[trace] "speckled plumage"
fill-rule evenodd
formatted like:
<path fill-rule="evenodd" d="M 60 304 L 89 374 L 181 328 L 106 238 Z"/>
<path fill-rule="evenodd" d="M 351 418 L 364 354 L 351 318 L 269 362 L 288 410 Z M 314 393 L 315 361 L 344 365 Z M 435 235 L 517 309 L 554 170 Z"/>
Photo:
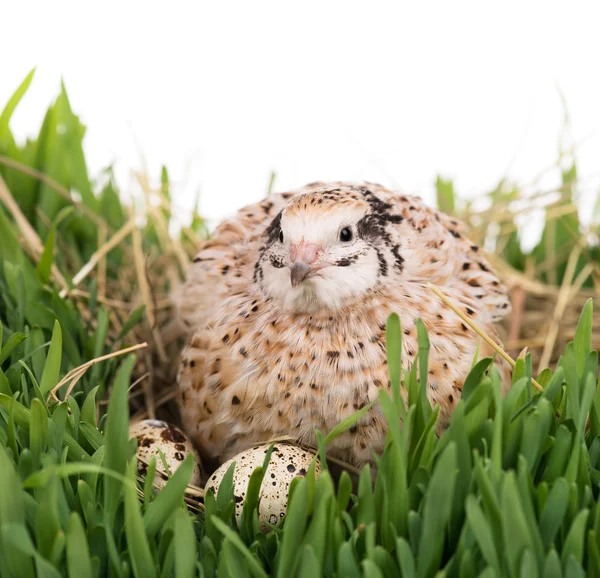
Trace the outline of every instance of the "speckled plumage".
<path fill-rule="evenodd" d="M 314 183 L 294 193 L 277 194 L 240 210 L 236 217 L 221 224 L 197 254 L 179 298 L 179 314 L 193 335 L 182 355 L 178 378 L 183 424 L 204 455 L 221 462 L 251 445 L 282 435 L 291 435 L 301 442 L 312 443 L 315 427 L 326 433 L 341 420 L 377 397 L 378 389 L 389 387 L 385 348 L 385 324 L 391 311 L 399 314 L 403 331 L 403 366 L 409 368 L 417 353 L 416 320 L 422 317 L 431 341 L 428 393 L 429 400 L 440 405 L 440 424 L 444 427 L 458 398 L 478 345 L 482 356 L 491 354 L 484 342 L 427 288 L 427 282 L 439 286 L 470 317 L 490 334 L 495 336 L 494 323 L 511 309 L 506 292 L 478 247 L 463 236 L 459 223 L 409 195 L 397 195 L 376 184 Z M 385 423 L 377 404 L 351 429 L 332 443 L 332 454 L 361 466 L 384 447 Z M 293 286 L 290 279 L 291 257 L 302 257 L 302 272 L 310 266 L 312 275 Z M 350 228 L 351 242 L 340 241 L 349 235 L 341 229 Z M 497 365 L 508 384 L 506 367 Z"/>

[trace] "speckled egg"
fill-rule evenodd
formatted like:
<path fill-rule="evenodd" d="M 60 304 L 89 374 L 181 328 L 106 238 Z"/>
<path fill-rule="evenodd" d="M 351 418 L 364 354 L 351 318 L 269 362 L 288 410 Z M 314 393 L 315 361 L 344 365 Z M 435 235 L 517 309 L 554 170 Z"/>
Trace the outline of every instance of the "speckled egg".
<path fill-rule="evenodd" d="M 306 475 L 315 454 L 288 443 L 276 443 L 260 489 L 258 509 L 259 525 L 262 530 L 269 530 L 269 524 L 276 525 L 284 516 L 286 511 L 290 484 L 293 478 Z M 236 519 L 240 521 L 250 476 L 256 468 L 262 466 L 270 444 L 254 447 L 238 454 L 220 466 L 210 477 L 206 485 L 205 490 L 211 489 L 216 496 L 221 481 L 232 463 L 236 463 L 233 479 L 236 505 Z M 317 460 L 316 467 L 316 475 L 320 473 L 320 465 Z"/>
<path fill-rule="evenodd" d="M 138 460 L 138 472 L 143 476 L 147 471 L 147 466 L 152 456 L 156 456 L 156 472 L 153 483 L 160 488 L 164 487 L 168 478 L 161 458 L 158 449 L 163 453 L 171 476 L 189 454 L 192 453 L 197 461 L 189 484 L 199 485 L 201 476 L 200 470 L 201 466 L 200 458 L 187 436 L 178 428 L 163 421 L 155 420 L 145 420 L 129 424 L 129 438 L 136 437 L 138 442 L 136 453 Z"/>

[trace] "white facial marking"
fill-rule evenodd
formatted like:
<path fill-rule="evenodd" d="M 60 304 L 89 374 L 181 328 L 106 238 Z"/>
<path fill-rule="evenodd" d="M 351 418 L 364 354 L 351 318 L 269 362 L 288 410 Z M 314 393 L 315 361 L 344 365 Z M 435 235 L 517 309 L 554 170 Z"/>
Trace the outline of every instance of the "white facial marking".
<path fill-rule="evenodd" d="M 379 275 L 379 262 L 377 251 L 366 241 L 360 238 L 355 225 L 366 213 L 363 205 L 341 207 L 324 211 L 324 216 L 320 216 L 316 211 L 301 211 L 282 214 L 281 225 L 283 236 L 283 243 L 278 240 L 268 249 L 263 265 L 262 285 L 266 293 L 288 311 L 310 313 L 325 309 L 335 311 L 364 294 L 377 283 Z M 275 257 L 282 266 L 276 267 L 271 264 L 269 256 Z M 309 265 L 313 269 L 302 279 L 302 274 Z M 340 234 L 345 229 L 350 229 L 350 241 L 347 230 Z"/>

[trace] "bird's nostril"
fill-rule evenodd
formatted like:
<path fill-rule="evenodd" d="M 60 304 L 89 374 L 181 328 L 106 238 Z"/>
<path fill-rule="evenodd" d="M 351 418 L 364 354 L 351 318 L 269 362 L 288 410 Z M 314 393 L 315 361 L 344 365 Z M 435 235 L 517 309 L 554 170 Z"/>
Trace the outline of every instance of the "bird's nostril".
<path fill-rule="evenodd" d="M 312 244 L 306 244 L 304 248 L 304 254 L 303 259 L 305 263 L 312 264 L 316 260 L 317 254 L 317 247 Z"/>
<path fill-rule="evenodd" d="M 319 252 L 319 248 L 316 244 L 301 242 L 300 244 L 291 246 L 290 251 L 290 259 L 292 262 L 301 261 L 307 264 L 313 264 L 317 259 Z"/>

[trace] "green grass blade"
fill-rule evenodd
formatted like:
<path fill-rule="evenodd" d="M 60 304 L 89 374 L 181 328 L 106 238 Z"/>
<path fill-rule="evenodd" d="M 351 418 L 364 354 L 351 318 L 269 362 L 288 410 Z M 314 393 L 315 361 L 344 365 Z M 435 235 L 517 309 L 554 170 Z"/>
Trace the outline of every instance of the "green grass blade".
<path fill-rule="evenodd" d="M 301 541 L 305 531 L 308 517 L 308 511 L 307 507 L 308 497 L 308 485 L 306 479 L 301 479 L 297 484 L 294 492 L 290 499 L 285 522 L 285 531 L 282 537 L 276 575 L 279 578 L 287 578 L 292 575 L 298 554 L 298 545 Z"/>
<path fill-rule="evenodd" d="M 19 345 L 26 339 L 26 335 L 20 332 L 16 332 L 9 337 L 4 345 L 1 349 L 0 354 L 0 364 L 2 364 Z"/>
<path fill-rule="evenodd" d="M 29 432 L 30 416 L 30 410 L 26 408 L 14 399 L 4 394 L 0 394 L 0 405 L 9 411 L 11 416 L 13 416 L 16 424 L 27 432 Z M 85 460 L 90 457 L 87 453 L 69 434 L 65 433 L 63 437 L 64 444 L 69 450 L 69 455 L 72 459 Z"/>
<path fill-rule="evenodd" d="M 2 132 L 7 129 L 13 113 L 27 91 L 32 81 L 36 70 L 34 67 L 27 75 L 12 95 L 0 114 L 0 137 Z"/>
<path fill-rule="evenodd" d="M 593 301 L 590 297 L 586 302 L 579 319 L 576 329 L 574 339 L 574 348 L 579 377 L 582 376 L 586 358 L 591 351 L 592 337 L 593 305 Z"/>
<path fill-rule="evenodd" d="M 505 479 L 502 493 L 503 519 L 503 535 L 505 547 L 505 554 L 508 559 L 509 567 L 514 575 L 517 575 L 521 557 L 526 549 L 534 552 L 534 544 L 528 526 L 519 494 L 519 490 L 514 472 L 508 472 Z"/>
<path fill-rule="evenodd" d="M 91 562 L 89 550 L 84 527 L 80 518 L 76 512 L 72 512 L 69 522 L 66 539 L 67 563 L 67 567 L 69 576 L 85 578 L 92 578 L 94 575 Z"/>
<path fill-rule="evenodd" d="M 417 319 L 417 338 L 419 349 L 420 388 L 420 408 L 422 415 L 423 423 L 426 425 L 432 413 L 432 409 L 427 395 L 429 379 L 428 368 L 428 359 L 430 347 L 430 341 L 424 324 L 421 319 Z"/>
<path fill-rule="evenodd" d="M 219 567 L 217 575 L 220 577 L 229 578 L 252 578 L 243 556 L 229 538 L 225 538 L 223 541 L 219 557 Z"/>
<path fill-rule="evenodd" d="M 96 428 L 97 425 L 96 420 L 96 397 L 100 386 L 96 386 L 88 393 L 83 404 L 81 409 L 81 413 L 80 417 L 81 421 L 89 424 Z"/>
<path fill-rule="evenodd" d="M 237 533 L 236 533 L 220 519 L 214 516 L 212 521 L 215 526 L 230 542 L 243 557 L 251 574 L 256 578 L 267 578 L 267 575 L 256 558 L 252 554 L 245 545 Z"/>
<path fill-rule="evenodd" d="M 195 456 L 190 453 L 173 474 L 165 486 L 157 496 L 155 500 L 148 507 L 144 515 L 144 524 L 147 536 L 150 540 L 156 535 L 172 514 L 174 510 L 180 506 L 183 502 L 185 491 L 191 478 L 192 472 L 195 466 Z"/>
<path fill-rule="evenodd" d="M 470 371 L 464 383 L 461 395 L 461 399 L 464 401 L 468 400 L 470 396 L 480 383 L 483 377 L 494 360 L 490 357 L 479 360 Z"/>
<path fill-rule="evenodd" d="M 543 569 L 542 574 L 543 578 L 562 578 L 563 575 L 561 561 L 555 549 L 551 549 L 548 553 L 545 560 Z"/>
<path fill-rule="evenodd" d="M 34 571 L 33 559 L 37 555 L 30 537 L 24 524 L 7 523 L 3 523 L 0 527 L 0 546 L 2 554 L 0 558 L 0 569 L 3 569 L 3 578 L 5 575 L 9 578 L 32 578 L 35 576 L 39 576 L 39 572 Z"/>
<path fill-rule="evenodd" d="M 439 458 L 432 475 L 425 498 L 423 513 L 423 526 L 422 535 L 419 546 L 419 577 L 429 576 L 440 564 L 442 557 L 444 543 L 441 537 L 444 536 L 450 517 L 457 474 L 457 467 L 456 446 L 452 441 Z"/>
<path fill-rule="evenodd" d="M 128 334 L 131 329 L 141 322 L 144 317 L 145 309 L 145 305 L 139 305 L 130 315 L 123 325 L 117 337 L 117 341 L 121 340 Z"/>
<path fill-rule="evenodd" d="M 86 421 L 81 421 L 79 424 L 79 431 L 92 447 L 95 452 L 97 450 L 104 445 L 104 436 L 98 431 L 94 425 L 92 425 Z"/>
<path fill-rule="evenodd" d="M 398 538 L 397 541 L 396 551 L 398 564 L 401 570 L 403 578 L 416 578 L 416 570 L 414 556 L 408 542 L 403 538 Z"/>
<path fill-rule="evenodd" d="M 48 394 L 53 387 L 57 385 L 60 372 L 62 353 L 62 331 L 59 322 L 55 320 L 50 346 L 44 367 L 40 383 L 40 390 L 43 395 Z"/>
<path fill-rule="evenodd" d="M 30 437 L 30 448 L 33 457 L 35 470 L 39 467 L 44 452 L 46 448 L 48 429 L 48 418 L 46 408 L 39 399 L 35 398 L 31 402 L 29 435 Z"/>
<path fill-rule="evenodd" d="M 438 175 L 436 178 L 436 197 L 439 210 L 450 215 L 453 215 L 455 211 L 455 194 L 452 180 L 448 180 L 444 179 Z"/>
<path fill-rule="evenodd" d="M 361 578 L 362 574 L 353 552 L 351 544 L 348 542 L 344 542 L 338 551 L 337 564 L 338 576 L 342 576 L 352 578 Z"/>
<path fill-rule="evenodd" d="M 131 371 L 135 362 L 135 356 L 130 356 L 124 362 L 117 373 L 109 403 L 105 437 L 105 452 L 104 461 L 106 467 L 119 474 L 125 475 L 128 457 L 128 438 L 129 412 L 127 398 Z M 112 478 L 104 479 L 104 508 L 109 521 L 112 520 L 117 508 L 122 488 L 120 483 Z"/>
<path fill-rule="evenodd" d="M 36 269 L 38 275 L 41 281 L 46 284 L 49 283 L 54 256 L 55 241 L 57 228 L 62 221 L 74 211 L 74 207 L 67 206 L 60 211 L 55 218 L 49 230 L 41 257 L 38 262 Z"/>
<path fill-rule="evenodd" d="M 188 512 L 182 509 L 178 509 L 173 515 L 175 554 L 175 578 L 194 578 L 195 572 L 197 553 L 197 546 L 192 521 Z"/>
<path fill-rule="evenodd" d="M 362 560 L 362 565 L 365 578 L 384 578 L 384 575 L 375 563 L 368 559 Z"/>
<path fill-rule="evenodd" d="M 586 525 L 589 514 L 589 510 L 585 509 L 578 513 L 573 522 L 568 533 L 562 549 L 562 558 L 563 564 L 567 563 L 570 557 L 574 559 L 578 564 L 582 564 L 584 549 Z"/>
<path fill-rule="evenodd" d="M 151 578 L 156 575 L 156 567 L 151 552 L 149 543 L 145 532 L 143 519 L 140 510 L 140 505 L 136 490 L 129 485 L 122 485 L 120 489 L 124 495 L 125 508 L 124 525 L 127 542 L 134 574 L 138 578 Z M 129 466 L 128 479 L 134 483 L 137 473 L 137 464 L 134 458 Z"/>
<path fill-rule="evenodd" d="M 552 543 L 563 522 L 569 503 L 569 486 L 564 478 L 559 478 L 554 484 L 550 492 L 543 510 L 540 516 L 539 526 L 544 548 L 548 549 Z"/>
<path fill-rule="evenodd" d="M 322 575 L 321 569 L 322 567 L 312 546 L 308 545 L 304 545 L 301 550 L 300 555 L 300 559 L 299 570 L 297 574 L 298 578 L 320 578 Z"/>
<path fill-rule="evenodd" d="M 493 567 L 496 571 L 500 572 L 500 564 L 498 555 L 495 547 L 493 535 L 487 519 L 473 496 L 468 496 L 466 504 L 466 512 L 468 521 L 473 531 L 474 536 L 485 559 L 489 566 Z"/>
<path fill-rule="evenodd" d="M 348 430 L 354 425 L 373 407 L 376 401 L 371 402 L 338 423 L 329 433 L 325 438 L 324 441 L 326 445 Z"/>
<path fill-rule="evenodd" d="M 400 319 L 396 313 L 392 313 L 388 319 L 386 329 L 386 346 L 388 369 L 390 378 L 392 398 L 396 407 L 397 412 L 402 416 L 407 412 L 401 394 L 402 370 L 401 364 L 402 358 L 402 337 Z"/>
<path fill-rule="evenodd" d="M 20 528 L 25 532 L 25 508 L 24 495 L 21 489 L 21 485 L 11 459 L 5 448 L 0 445 L 0 527 L 5 530 L 0 537 L 0 568 L 4 568 L 7 575 L 29 577 L 34 575 L 33 564 L 30 556 L 24 556 L 10 547 L 5 540 L 13 534 L 11 527 Z"/>

